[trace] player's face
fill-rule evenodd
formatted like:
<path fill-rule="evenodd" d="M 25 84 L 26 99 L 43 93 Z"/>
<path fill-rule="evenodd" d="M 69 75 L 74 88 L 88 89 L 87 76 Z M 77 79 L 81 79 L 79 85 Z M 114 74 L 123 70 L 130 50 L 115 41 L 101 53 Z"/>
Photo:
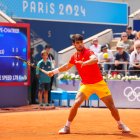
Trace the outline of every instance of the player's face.
<path fill-rule="evenodd" d="M 44 60 L 47 60 L 48 56 L 47 52 L 46 54 L 45 52 L 42 56 L 43 61 Z"/>
<path fill-rule="evenodd" d="M 82 51 L 84 47 L 83 41 L 75 41 L 73 44 L 75 47 L 77 51 Z"/>

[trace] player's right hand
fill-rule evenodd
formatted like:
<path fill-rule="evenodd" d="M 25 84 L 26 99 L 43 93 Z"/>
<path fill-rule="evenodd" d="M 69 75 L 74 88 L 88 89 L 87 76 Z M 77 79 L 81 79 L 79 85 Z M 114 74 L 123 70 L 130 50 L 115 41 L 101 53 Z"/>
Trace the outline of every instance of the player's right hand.
<path fill-rule="evenodd" d="M 47 75 L 50 77 L 52 77 L 54 75 L 53 71 L 47 71 Z"/>

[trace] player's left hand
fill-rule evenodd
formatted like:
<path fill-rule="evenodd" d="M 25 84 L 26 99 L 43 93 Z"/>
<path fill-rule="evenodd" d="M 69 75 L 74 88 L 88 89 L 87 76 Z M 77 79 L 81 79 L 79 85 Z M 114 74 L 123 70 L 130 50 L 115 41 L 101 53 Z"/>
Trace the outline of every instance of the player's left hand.
<path fill-rule="evenodd" d="M 86 64 L 82 61 L 77 61 L 74 63 L 81 64 L 81 67 L 85 66 Z"/>

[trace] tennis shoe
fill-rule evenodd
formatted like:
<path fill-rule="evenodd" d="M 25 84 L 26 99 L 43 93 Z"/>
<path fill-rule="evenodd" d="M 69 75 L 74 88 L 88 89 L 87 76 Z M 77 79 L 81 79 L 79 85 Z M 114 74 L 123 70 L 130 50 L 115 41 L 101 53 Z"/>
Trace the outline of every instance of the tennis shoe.
<path fill-rule="evenodd" d="M 122 130 L 123 133 L 130 133 L 132 131 L 124 124 L 119 124 L 118 127 L 119 130 Z"/>
<path fill-rule="evenodd" d="M 49 103 L 46 103 L 45 106 L 50 106 Z"/>
<path fill-rule="evenodd" d="M 39 106 L 42 107 L 43 105 L 43 103 L 39 103 Z"/>
<path fill-rule="evenodd" d="M 66 126 L 63 127 L 63 128 L 58 131 L 58 134 L 70 134 L 70 127 Z"/>

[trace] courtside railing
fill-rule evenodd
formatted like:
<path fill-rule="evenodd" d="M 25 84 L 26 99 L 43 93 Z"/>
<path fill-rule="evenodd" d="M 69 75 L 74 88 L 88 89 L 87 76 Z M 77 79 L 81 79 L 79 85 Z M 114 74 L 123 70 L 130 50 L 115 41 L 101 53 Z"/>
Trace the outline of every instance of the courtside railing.
<path fill-rule="evenodd" d="M 129 62 L 119 62 L 119 64 L 123 64 L 124 65 L 124 69 L 121 70 L 113 69 L 110 68 L 108 71 L 115 72 L 113 71 L 118 72 L 120 72 L 118 73 L 124 72 L 125 77 L 126 76 L 130 73 L 128 72 L 135 71 L 133 72 L 139 71 L 140 71 L 140 70 L 131 70 L 129 69 L 129 65 L 132 63 Z M 100 64 L 102 67 L 102 72 L 106 71 L 104 69 L 104 64 L 116 65 L 115 64 L 114 62 L 104 62 L 102 63 L 97 63 Z"/>

